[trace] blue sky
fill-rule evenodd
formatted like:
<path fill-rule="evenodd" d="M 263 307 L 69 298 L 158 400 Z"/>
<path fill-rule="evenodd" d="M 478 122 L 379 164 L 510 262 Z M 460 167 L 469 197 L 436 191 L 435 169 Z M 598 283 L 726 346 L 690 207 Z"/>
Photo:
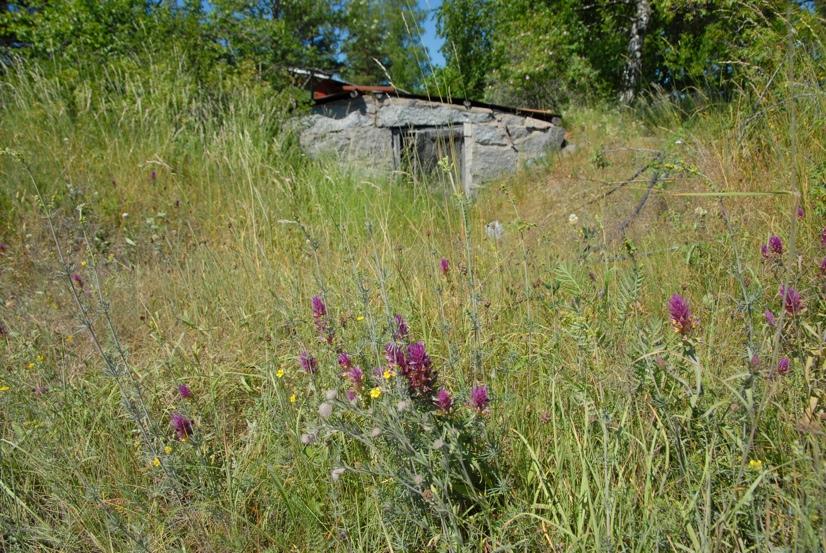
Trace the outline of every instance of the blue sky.
<path fill-rule="evenodd" d="M 418 0 L 418 6 L 427 12 L 427 18 L 424 24 L 424 33 L 422 39 L 424 45 L 428 50 L 432 63 L 436 66 L 444 66 L 445 61 L 440 49 L 444 41 L 436 35 L 435 11 L 441 4 L 441 0 Z"/>

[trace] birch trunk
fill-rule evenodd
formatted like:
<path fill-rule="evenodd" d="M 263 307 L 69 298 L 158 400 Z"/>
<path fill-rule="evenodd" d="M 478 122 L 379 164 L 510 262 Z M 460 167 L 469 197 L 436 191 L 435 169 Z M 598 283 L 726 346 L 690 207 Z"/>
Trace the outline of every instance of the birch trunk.
<path fill-rule="evenodd" d="M 620 95 L 620 99 L 623 103 L 630 104 L 635 98 L 639 88 L 642 71 L 642 51 L 645 34 L 651 18 L 651 9 L 650 0 L 636 0 L 636 12 L 632 22 L 628 46 L 628 59 L 622 75 L 622 83 L 623 89 Z"/>

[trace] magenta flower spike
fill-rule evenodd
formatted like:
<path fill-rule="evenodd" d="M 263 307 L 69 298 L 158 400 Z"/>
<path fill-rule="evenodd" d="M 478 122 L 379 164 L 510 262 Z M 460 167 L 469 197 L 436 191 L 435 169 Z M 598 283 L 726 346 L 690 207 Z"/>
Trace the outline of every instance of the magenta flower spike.
<path fill-rule="evenodd" d="M 668 301 L 668 308 L 673 326 L 678 333 L 685 336 L 691 332 L 695 326 L 696 322 L 691 311 L 687 301 L 681 295 L 674 293 Z"/>
<path fill-rule="evenodd" d="M 177 411 L 171 414 L 170 425 L 174 431 L 178 440 L 184 441 L 192 435 L 194 426 L 192 420 Z"/>
<path fill-rule="evenodd" d="M 471 389 L 469 401 L 470 406 L 479 412 L 484 412 L 488 406 L 490 400 L 488 392 L 487 386 L 483 385 L 478 385 Z"/>

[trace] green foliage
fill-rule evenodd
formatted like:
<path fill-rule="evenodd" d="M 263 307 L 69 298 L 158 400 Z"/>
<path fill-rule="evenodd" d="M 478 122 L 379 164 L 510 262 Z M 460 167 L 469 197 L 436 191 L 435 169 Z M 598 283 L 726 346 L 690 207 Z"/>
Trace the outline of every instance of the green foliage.
<path fill-rule="evenodd" d="M 518 0 L 487 2 L 483 0 L 446 0 L 439 11 L 440 33 L 447 39 L 443 49 L 448 64 L 441 76 L 441 83 L 472 98 L 486 98 L 495 102 L 541 108 L 559 109 L 572 101 L 587 102 L 602 98 L 616 98 L 622 89 L 622 74 L 626 63 L 635 3 L 600 0 L 586 3 L 570 0 L 541 3 Z M 753 0 L 746 2 L 727 0 L 700 3 L 688 0 L 652 0 L 652 18 L 643 32 L 641 85 L 644 91 L 659 90 L 683 93 L 698 89 L 715 98 L 728 99 L 735 89 L 748 88 L 782 63 L 783 51 L 770 45 L 786 42 L 787 29 L 791 27 L 802 49 L 822 49 L 823 22 L 814 13 L 794 2 L 779 0 Z"/>
<path fill-rule="evenodd" d="M 346 11 L 343 16 L 346 33 L 342 45 L 342 52 L 345 58 L 342 74 L 348 79 L 360 84 L 391 83 L 400 88 L 411 91 L 418 89 L 428 71 L 428 59 L 420 40 L 425 13 L 407 0 L 353 0 L 347 4 Z"/>
<path fill-rule="evenodd" d="M 444 0 L 437 13 L 438 32 L 445 40 L 442 50 L 446 61 L 446 68 L 436 77 L 439 85 L 450 92 L 446 95 L 473 99 L 482 97 L 486 83 L 486 77 L 492 66 L 493 3 L 488 0 Z"/>

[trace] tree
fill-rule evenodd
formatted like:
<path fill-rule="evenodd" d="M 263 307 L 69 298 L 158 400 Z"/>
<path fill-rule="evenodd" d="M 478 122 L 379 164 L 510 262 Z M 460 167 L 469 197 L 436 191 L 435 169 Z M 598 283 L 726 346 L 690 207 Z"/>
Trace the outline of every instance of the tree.
<path fill-rule="evenodd" d="M 624 103 L 629 104 L 633 102 L 640 86 L 640 79 L 642 75 L 643 43 L 651 18 L 651 5 L 649 0 L 636 0 L 636 10 L 630 28 L 627 52 L 627 59 L 623 73 L 622 86 L 619 99 Z"/>
<path fill-rule="evenodd" d="M 293 66 L 305 66 L 317 68 L 332 68 L 336 66 L 338 16 L 331 0 L 213 0 L 207 23 L 214 40 L 221 44 L 227 61 L 234 65 L 245 63 L 253 64 L 262 76 L 274 82 L 282 82 L 286 68 Z"/>
<path fill-rule="evenodd" d="M 441 50 L 446 60 L 446 68 L 441 74 L 444 86 L 452 92 L 456 92 L 464 98 L 478 99 L 484 96 L 487 75 L 492 67 L 493 59 L 493 23 L 494 3 L 490 0 L 444 0 L 437 13 L 437 32 L 446 40 Z"/>
<path fill-rule="evenodd" d="M 425 15 L 415 4 L 406 0 L 352 0 L 347 4 L 343 25 L 345 36 L 342 46 L 342 52 L 346 59 L 343 69 L 344 77 L 361 84 L 392 83 L 398 87 L 410 90 L 418 88 L 427 72 L 427 62 L 426 53 L 420 41 L 421 27 Z"/>

